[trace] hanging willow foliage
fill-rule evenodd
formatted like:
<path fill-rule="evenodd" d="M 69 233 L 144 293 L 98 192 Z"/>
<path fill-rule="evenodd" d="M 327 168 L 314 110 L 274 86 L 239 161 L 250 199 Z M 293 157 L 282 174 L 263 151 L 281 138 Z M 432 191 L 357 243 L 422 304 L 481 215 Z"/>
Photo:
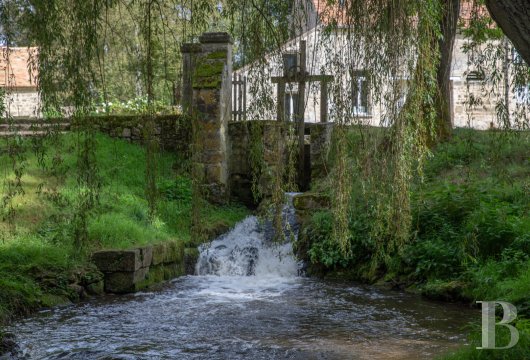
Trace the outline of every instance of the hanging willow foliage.
<path fill-rule="evenodd" d="M 441 95 L 437 86 L 437 71 L 440 64 L 439 42 L 442 35 L 441 24 L 450 2 L 441 0 L 299 1 L 268 0 L 56 0 L 9 0 L 23 16 L 17 15 L 26 30 L 25 37 L 39 47 L 39 88 L 44 115 L 60 114 L 66 107 L 76 121 L 79 190 L 75 220 L 77 238 L 81 247 L 85 245 L 88 218 L 97 201 L 100 182 L 97 172 L 95 129 L 85 120 L 101 100 L 107 110 L 111 96 L 147 96 L 145 132 L 147 161 L 146 194 L 151 220 L 156 216 L 156 163 L 157 145 L 154 139 L 154 100 L 174 101 L 172 90 L 181 71 L 179 47 L 181 43 L 193 41 L 205 30 L 230 30 L 235 40 L 235 62 L 248 75 L 250 104 L 246 115 L 250 119 L 272 119 L 276 117 L 277 100 L 269 77 L 282 73 L 282 55 L 288 45 L 295 45 L 303 36 L 308 42 L 308 68 L 314 73 L 334 75 L 329 87 L 331 104 L 329 120 L 335 123 L 333 138 L 336 160 L 331 174 L 334 218 L 334 236 L 344 253 L 350 252 L 349 227 L 354 178 L 358 178 L 364 199 L 370 203 L 376 220 L 372 230 L 377 250 L 373 265 L 374 271 L 402 248 L 410 233 L 410 184 L 421 168 L 443 127 L 437 107 Z M 507 127 L 528 128 L 528 100 L 511 107 L 507 91 L 522 92 L 530 77 L 527 64 L 507 61 L 509 48 L 503 41 L 485 44 L 483 34 L 488 28 L 481 19 L 477 0 L 475 6 L 476 22 L 468 29 L 470 66 L 491 70 L 485 80 L 490 84 L 504 83 L 504 93 L 490 90 L 500 101 L 497 107 L 500 121 Z M 257 139 L 258 130 L 252 133 L 254 193 L 258 193 L 256 183 L 263 172 L 271 171 L 275 223 L 279 226 L 285 191 L 292 190 L 299 146 L 290 126 L 283 124 L 274 128 L 276 166 L 267 169 L 257 157 L 263 151 L 264 139 Z M 356 102 L 352 92 L 359 78 L 370 83 L 370 110 L 380 116 L 382 129 L 367 129 L 364 114 L 353 109 Z M 307 16 L 309 3 L 317 5 L 322 23 L 311 33 L 306 26 L 313 19 Z M 349 135 L 354 130 L 369 140 L 357 144 L 352 158 Z M 6 34 L 14 17 L 4 10 L 0 19 Z M 194 201 L 194 226 L 198 227 L 201 200 Z M 13 155 L 13 170 L 23 169 L 23 159 Z M 306 104 L 319 86 L 312 84 L 306 94 Z M 16 142 L 10 141 L 11 154 L 19 154 Z M 504 76 L 496 70 L 504 58 Z M 469 109 L 479 105 L 470 95 Z M 127 86 L 119 86 L 122 79 L 129 79 Z"/>

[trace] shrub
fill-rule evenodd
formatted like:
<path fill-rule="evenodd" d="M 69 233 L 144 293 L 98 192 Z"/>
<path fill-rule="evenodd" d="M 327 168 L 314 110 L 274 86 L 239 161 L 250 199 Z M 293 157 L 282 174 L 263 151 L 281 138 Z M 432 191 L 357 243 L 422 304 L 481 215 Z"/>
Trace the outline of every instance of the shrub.
<path fill-rule="evenodd" d="M 345 258 L 342 253 L 337 242 L 332 237 L 333 218 L 331 213 L 326 211 L 322 211 L 314 214 L 311 219 L 310 226 L 304 229 L 304 236 L 310 244 L 308 255 L 312 264 L 321 264 L 328 268 L 334 268 L 338 266 L 346 267 L 349 259 Z"/>
<path fill-rule="evenodd" d="M 160 193 L 165 199 L 170 200 L 181 200 L 191 202 L 192 196 L 192 189 L 191 179 L 188 177 L 179 176 L 174 180 L 167 180 L 159 182 L 158 187 Z"/>
<path fill-rule="evenodd" d="M 467 218 L 465 226 L 466 235 L 470 241 L 475 242 L 478 249 L 478 254 L 481 258 L 496 257 L 500 256 L 502 250 L 510 245 L 517 236 L 517 230 L 514 224 L 517 218 L 512 215 L 514 210 L 510 204 L 497 201 L 490 201 L 488 202 L 480 202 L 480 204 Z"/>
<path fill-rule="evenodd" d="M 464 255 L 461 247 L 457 246 L 452 242 L 441 238 L 435 238 L 427 240 L 419 240 L 405 248 L 403 255 L 403 261 L 409 270 L 405 273 L 412 272 L 410 275 L 419 280 L 430 279 L 448 279 L 453 277 L 462 271 L 462 265 L 464 261 Z"/>

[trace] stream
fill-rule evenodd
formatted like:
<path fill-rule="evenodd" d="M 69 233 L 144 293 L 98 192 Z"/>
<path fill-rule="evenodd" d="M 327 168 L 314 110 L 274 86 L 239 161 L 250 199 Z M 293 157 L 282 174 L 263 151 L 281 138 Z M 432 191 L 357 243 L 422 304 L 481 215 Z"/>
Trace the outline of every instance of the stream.
<path fill-rule="evenodd" d="M 479 313 L 457 305 L 426 301 L 418 296 L 340 281 L 327 281 L 300 276 L 301 265 L 293 258 L 290 241 L 277 245 L 270 241 L 271 226 L 251 216 L 237 224 L 233 230 L 201 248 L 195 276 L 184 276 L 169 283 L 161 289 L 123 296 L 110 295 L 79 304 L 43 311 L 12 325 L 8 330 L 16 335 L 23 359 L 304 359 L 430 359 L 465 344 L 466 324 L 479 318 Z M 285 209 L 286 232 L 296 232 L 292 207 L 288 204 Z"/>

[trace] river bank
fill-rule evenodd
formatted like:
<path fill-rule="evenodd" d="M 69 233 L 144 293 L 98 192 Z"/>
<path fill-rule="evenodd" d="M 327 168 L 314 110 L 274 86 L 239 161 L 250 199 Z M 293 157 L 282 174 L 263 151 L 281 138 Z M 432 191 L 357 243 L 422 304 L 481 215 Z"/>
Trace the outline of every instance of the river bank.
<path fill-rule="evenodd" d="M 102 297 L 81 305 L 53 309 L 27 318 L 14 324 L 22 356 L 53 359 L 66 358 L 72 359 L 130 357 L 136 359 L 169 358 L 204 359 L 313 359 L 317 358 L 336 359 L 423 359 L 441 355 L 465 343 L 465 325 L 480 313 L 458 306 L 423 300 L 419 296 L 341 281 L 326 281 L 299 275 L 300 264 L 292 254 L 292 242 L 277 243 L 273 241 L 267 225 L 254 216 L 248 216 L 230 231 L 209 244 L 200 247 L 200 255 L 197 264 L 197 275 L 180 277 L 159 290 L 119 296 Z M 294 219 L 292 208 L 286 207 L 284 219 Z"/>
<path fill-rule="evenodd" d="M 218 206 L 203 204 L 201 214 L 205 219 L 200 238 L 191 238 L 191 180 L 188 173 L 188 162 L 185 157 L 165 152 L 157 154 L 158 178 L 157 214 L 151 222 L 148 218 L 148 205 L 145 199 L 145 147 L 99 134 L 96 138 L 95 156 L 98 166 L 93 170 L 100 183 L 97 205 L 90 211 L 87 243 L 81 252 L 74 244 L 75 215 L 78 208 L 76 134 L 65 134 L 53 139 L 44 139 L 39 152 L 34 150 L 35 140 L 25 139 L 19 144 L 25 153 L 17 161 L 21 167 L 20 186 L 23 191 L 11 195 L 6 185 L 0 191 L 0 197 L 8 199 L 13 211 L 8 213 L 7 207 L 2 208 L 3 220 L 0 225 L 0 325 L 15 318 L 27 315 L 41 308 L 78 301 L 103 293 L 103 275 L 91 261 L 91 253 L 104 249 L 127 249 L 158 244 L 175 244 L 179 248 L 195 248 L 204 240 L 213 238 L 226 231 L 248 214 L 248 210 L 240 205 Z M 12 159 L 7 152 L 1 152 L 0 166 L 7 171 L 6 181 L 16 181 L 12 166 Z"/>
<path fill-rule="evenodd" d="M 418 180 L 412 185 L 411 207 L 412 228 L 409 237 L 396 255 L 374 266 L 374 255 L 378 244 L 375 202 L 362 191 L 363 187 L 358 178 L 354 178 L 351 207 L 348 213 L 351 252 L 345 254 L 333 238 L 332 192 L 329 177 L 320 181 L 298 203 L 304 223 L 299 239 L 296 245 L 299 257 L 307 261 L 309 273 L 319 277 L 350 279 L 409 291 L 433 299 L 474 305 L 476 301 L 502 300 L 515 304 L 519 314 L 517 325 L 521 334 L 520 345 L 505 357 L 515 359 L 529 357 L 530 279 L 530 161 L 529 134 L 525 132 L 508 134 L 491 131 L 456 130 L 451 140 L 436 147 L 423 170 L 423 181 Z M 358 134 L 349 135 L 354 150 Z M 478 355 L 471 350 L 467 359 Z M 331 169 L 330 177 L 335 175 Z"/>

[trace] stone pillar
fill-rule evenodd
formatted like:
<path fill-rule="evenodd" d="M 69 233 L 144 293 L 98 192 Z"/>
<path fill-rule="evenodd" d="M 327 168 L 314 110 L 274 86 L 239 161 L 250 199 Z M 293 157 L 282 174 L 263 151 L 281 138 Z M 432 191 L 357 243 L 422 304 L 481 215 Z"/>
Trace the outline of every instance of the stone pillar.
<path fill-rule="evenodd" d="M 231 116 L 232 104 L 232 43 L 230 37 L 227 33 L 205 33 L 199 37 L 201 51 L 197 56 L 192 79 L 193 97 L 192 115 L 194 123 L 194 149 L 195 153 L 194 160 L 194 180 L 200 182 L 203 194 L 208 201 L 215 203 L 226 203 L 229 198 L 229 192 L 228 141 L 227 125 Z"/>

